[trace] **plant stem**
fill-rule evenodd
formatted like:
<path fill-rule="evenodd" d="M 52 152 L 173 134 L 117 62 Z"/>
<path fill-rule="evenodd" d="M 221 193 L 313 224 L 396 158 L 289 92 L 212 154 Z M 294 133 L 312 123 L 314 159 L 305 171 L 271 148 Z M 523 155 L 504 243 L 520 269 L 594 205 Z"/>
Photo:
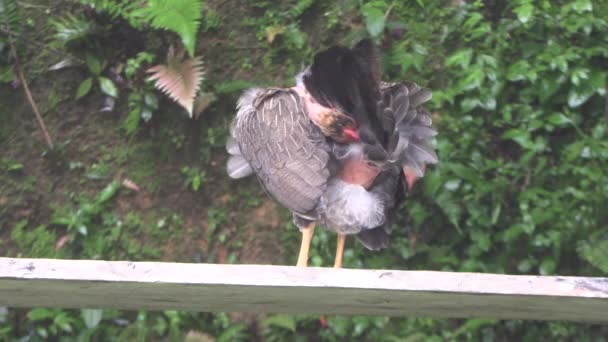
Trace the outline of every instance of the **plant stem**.
<path fill-rule="evenodd" d="M 50 149 L 53 149 L 54 145 L 52 140 L 49 134 L 46 126 L 32 95 L 27 82 L 24 76 L 14 43 L 12 37 L 12 33 L 10 29 L 10 25 L 7 18 L 6 20 L 6 25 L 8 32 L 8 39 L 12 54 L 15 61 L 14 66 L 18 77 L 23 87 L 24 91 L 31 106 L 35 114 L 36 118 L 45 138 L 47 144 Z"/>
<path fill-rule="evenodd" d="M 605 86 L 605 95 L 604 93 L 605 99 L 605 105 L 604 110 L 605 118 L 608 122 L 608 83 L 606 83 Z"/>

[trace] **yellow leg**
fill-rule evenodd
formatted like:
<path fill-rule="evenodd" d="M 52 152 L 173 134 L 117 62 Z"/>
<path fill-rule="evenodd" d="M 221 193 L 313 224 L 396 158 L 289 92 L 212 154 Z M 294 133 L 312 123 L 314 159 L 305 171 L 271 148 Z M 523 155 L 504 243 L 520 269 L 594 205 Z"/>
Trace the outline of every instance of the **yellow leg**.
<path fill-rule="evenodd" d="M 302 238 L 300 250 L 298 259 L 297 264 L 298 267 L 307 267 L 308 258 L 310 245 L 314 231 L 315 227 L 315 223 L 311 223 L 311 224 L 302 230 Z"/>
<path fill-rule="evenodd" d="M 345 239 L 345 235 L 341 234 L 337 234 L 337 244 L 334 268 L 341 268 L 342 266 L 343 253 L 344 249 Z"/>

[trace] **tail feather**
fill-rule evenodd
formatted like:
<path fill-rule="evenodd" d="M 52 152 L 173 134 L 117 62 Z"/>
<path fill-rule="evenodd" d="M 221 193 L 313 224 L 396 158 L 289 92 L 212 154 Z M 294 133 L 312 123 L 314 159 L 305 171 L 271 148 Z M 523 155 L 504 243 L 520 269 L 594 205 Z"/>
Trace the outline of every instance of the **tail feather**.
<path fill-rule="evenodd" d="M 379 194 L 384 202 L 385 222 L 381 225 L 372 229 L 363 230 L 357 235 L 357 239 L 367 248 L 371 250 L 378 250 L 388 246 L 396 211 L 415 178 L 424 176 L 426 164 L 434 164 L 438 162 L 438 157 L 431 143 L 437 132 L 433 127 L 430 113 L 421 106 L 431 99 L 432 95 L 430 90 L 422 88 L 412 82 L 395 83 L 391 84 L 382 82 L 381 85 L 382 99 L 378 104 L 378 113 L 383 128 L 389 137 L 386 147 L 391 159 L 394 163 L 379 175 L 369 191 Z"/>
<path fill-rule="evenodd" d="M 383 92 L 383 106 L 392 109 L 384 112 L 388 114 L 392 111 L 395 118 L 395 123 L 391 140 L 388 147 L 388 151 L 392 158 L 398 165 L 407 166 L 419 176 L 424 176 L 425 164 L 434 164 L 438 163 L 438 157 L 431 145 L 432 140 L 438 132 L 432 127 L 432 120 L 428 111 L 421 106 L 432 98 L 432 92 L 425 88 L 421 88 L 413 82 L 393 83 L 395 84 L 382 83 L 381 88 Z"/>

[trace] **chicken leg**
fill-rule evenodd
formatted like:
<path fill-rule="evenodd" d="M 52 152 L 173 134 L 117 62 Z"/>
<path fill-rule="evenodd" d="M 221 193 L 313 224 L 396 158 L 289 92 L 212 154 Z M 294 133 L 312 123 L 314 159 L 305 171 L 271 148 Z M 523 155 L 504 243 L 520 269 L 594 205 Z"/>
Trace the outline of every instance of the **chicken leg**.
<path fill-rule="evenodd" d="M 302 229 L 302 239 L 297 264 L 296 266 L 301 267 L 307 267 L 309 251 L 310 244 L 311 242 L 315 227 L 315 223 L 313 222 L 306 227 Z"/>
<path fill-rule="evenodd" d="M 334 268 L 341 268 L 342 266 L 343 253 L 344 249 L 345 239 L 346 235 L 338 233 L 337 238 L 337 243 L 335 259 Z"/>

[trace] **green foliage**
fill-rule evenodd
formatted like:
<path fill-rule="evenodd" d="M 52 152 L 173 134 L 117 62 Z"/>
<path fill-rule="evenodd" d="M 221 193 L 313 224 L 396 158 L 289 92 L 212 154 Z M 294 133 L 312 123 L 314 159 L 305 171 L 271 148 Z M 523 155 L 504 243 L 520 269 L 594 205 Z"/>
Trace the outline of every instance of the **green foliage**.
<path fill-rule="evenodd" d="M 591 264 L 596 267 L 603 272 L 608 274 L 608 238 L 605 237 L 603 238 L 600 237 L 600 239 L 588 241 L 580 241 L 577 247 L 578 254 L 584 259 Z"/>
<path fill-rule="evenodd" d="M 10 46 L 10 42 L 16 44 L 23 29 L 22 20 L 18 10 L 17 3 L 15 0 L 0 0 L 0 83 L 13 81 L 15 77 L 12 64 L 13 58 Z"/>
<path fill-rule="evenodd" d="M 256 2 L 253 5 L 263 10 L 265 14 L 261 17 L 245 18 L 246 25 L 253 27 L 259 40 L 264 40 L 272 46 L 272 52 L 268 55 L 266 63 L 270 63 L 271 59 L 283 52 L 293 52 L 294 57 L 304 57 L 308 55 L 307 46 L 308 36 L 300 27 L 301 17 L 315 4 L 315 0 L 296 0 L 294 4 L 283 4 L 279 5 L 275 2 L 262 1 Z"/>
<path fill-rule="evenodd" d="M 361 9 L 361 13 L 365 19 L 367 30 L 371 37 L 378 39 L 382 33 L 383 34 L 385 27 L 385 19 L 386 3 L 383 1 L 372 1 L 364 4 Z"/>
<path fill-rule="evenodd" d="M 32 323 L 45 322 L 44 326 L 39 326 L 36 330 L 36 334 L 40 337 L 44 339 L 60 336 L 65 333 L 72 333 L 75 327 L 74 327 L 77 322 L 67 311 L 60 309 L 51 309 L 39 308 L 29 311 L 28 318 Z"/>
<path fill-rule="evenodd" d="M 413 80 L 434 90 L 433 117 L 440 131 L 437 141 L 441 162 L 418 183 L 402 208 L 389 250 L 373 253 L 348 240 L 344 258 L 345 267 L 468 271 L 519 274 L 550 274 L 602 276 L 608 273 L 608 217 L 604 207 L 608 200 L 608 158 L 606 96 L 608 61 L 608 4 L 600 1 L 578 0 L 542 1 L 516 0 L 494 1 L 377 1 L 252 0 L 238 10 L 220 5 L 186 13 L 157 10 L 169 1 L 79 0 L 83 4 L 94 6 L 98 16 L 78 12 L 52 20 L 54 46 L 66 48 L 86 63 L 88 72 L 76 92 L 80 97 L 100 89 L 102 80 L 114 66 L 126 81 L 114 87 L 130 94 L 119 99 L 128 109 L 120 125 L 130 135 L 128 148 L 116 141 L 99 157 L 88 145 L 63 173 L 70 176 L 70 182 L 88 185 L 53 198 L 50 219 L 42 212 L 27 221 L 10 222 L 11 234 L 1 245 L 19 249 L 20 256 L 152 260 L 172 257 L 163 252 L 174 244 L 187 251 L 179 259 L 237 263 L 245 238 L 256 233 L 242 213 L 258 209 L 266 200 L 255 182 L 223 184 L 223 146 L 237 93 L 252 86 L 287 85 L 318 48 L 368 35 L 383 46 L 384 80 Z M 326 316 L 326 323 L 312 315 L 273 315 L 261 320 L 259 336 L 253 336 L 248 326 L 224 313 L 202 314 L 179 312 L 119 312 L 115 310 L 31 310 L 28 316 L 10 308 L 8 314 L 0 317 L 0 340 L 31 336 L 30 340 L 183 340 L 186 331 L 195 330 L 218 341 L 244 341 L 259 338 L 270 341 L 319 339 L 323 341 L 568 340 L 605 341 L 606 327 L 558 322 L 532 322 L 515 320 L 406 318 Z M 176 32 L 192 54 L 200 20 L 202 32 L 214 31 L 204 42 L 210 81 L 219 99 L 206 116 L 198 138 L 187 137 L 183 125 L 159 99 L 144 74 L 167 44 L 145 26 L 157 15 L 155 27 Z M 31 162 L 7 156 L 0 164 L 0 176 L 21 186 L 17 194 L 25 199 L 47 184 L 30 175 Z M 146 35 L 146 50 L 112 55 L 121 43 L 101 45 L 103 38 L 125 29 L 125 22 Z M 177 197 L 175 191 L 196 191 L 196 201 L 211 204 L 175 209 L 172 202 L 163 211 L 141 210 L 135 205 L 149 197 Z M 311 251 L 311 266 L 328 266 L 333 261 L 335 234 L 317 228 Z M 299 234 L 283 210 L 284 231 L 275 233 L 287 252 L 295 249 Z M 118 191 L 119 183 L 111 181 L 117 169 L 145 189 L 135 194 Z M 185 163 L 180 153 L 193 145 L 204 162 L 201 167 L 175 167 Z M 184 242 L 184 231 L 195 230 L 205 248 L 191 253 L 192 244 Z M 0 33 L 0 55 L 6 56 L 5 36 Z M 183 218 L 172 210 L 198 213 Z M 294 255 L 287 253 L 286 263 L 295 262 Z M 203 216 L 204 231 L 196 224 Z M 111 184 L 100 189 L 98 181 Z"/>
<path fill-rule="evenodd" d="M 127 134 L 131 135 L 135 133 L 142 118 L 146 123 L 151 120 L 154 113 L 158 108 L 158 98 L 155 92 L 154 93 L 151 86 L 145 86 L 131 92 L 128 99 L 129 113 L 124 122 L 123 126 Z"/>
<path fill-rule="evenodd" d="M 116 181 L 113 181 L 104 188 L 96 197 L 92 202 L 86 199 L 81 200 L 77 209 L 66 211 L 61 210 L 56 212 L 51 222 L 58 225 L 65 226 L 70 233 L 76 231 L 80 234 L 85 236 L 89 233 L 89 228 L 99 217 L 104 211 L 108 202 L 118 191 L 120 187 L 120 183 Z"/>
<path fill-rule="evenodd" d="M 98 58 L 88 52 L 86 55 L 86 63 L 90 76 L 80 83 L 75 94 L 75 99 L 77 100 L 87 95 L 92 89 L 94 80 L 97 85 L 98 85 L 100 90 L 106 95 L 115 98 L 119 96 L 118 89 L 113 81 L 107 77 L 100 75 L 104 68 L 102 62 Z"/>
<path fill-rule="evenodd" d="M 181 171 L 185 179 L 185 185 L 190 186 L 193 191 L 198 191 L 200 187 L 206 180 L 206 173 L 204 170 L 200 170 L 196 168 L 192 168 L 187 166 L 183 167 Z"/>
<path fill-rule="evenodd" d="M 63 47 L 74 44 L 83 43 L 100 30 L 100 27 L 93 22 L 82 17 L 78 17 L 74 15 L 68 14 L 66 16 L 56 19 L 50 20 L 50 24 L 54 28 L 55 32 L 53 39 L 52 45 L 60 47 Z"/>
<path fill-rule="evenodd" d="M 146 20 L 140 16 L 135 11 L 142 6 L 140 2 L 138 2 L 115 0 L 80 0 L 81 4 L 90 6 L 98 12 L 101 12 L 109 14 L 110 18 L 113 19 L 121 18 L 127 21 L 129 25 L 137 29 L 142 29 Z"/>
<path fill-rule="evenodd" d="M 11 238 L 17 245 L 21 251 L 28 251 L 28 257 L 47 258 L 56 257 L 55 246 L 56 237 L 54 232 L 49 230 L 45 225 L 41 225 L 31 230 L 27 229 L 28 224 L 28 220 L 22 220 L 15 225 L 11 232 Z"/>
<path fill-rule="evenodd" d="M 21 33 L 23 29 L 23 22 L 18 10 L 17 1 L 15 0 L 0 0 L 0 28 L 2 28 L 2 32 L 0 43 L 7 44 L 6 36 L 6 32 L 11 32 L 13 36 L 13 39 Z"/>
<path fill-rule="evenodd" d="M 194 52 L 196 44 L 196 36 L 202 15 L 203 0 L 149 0 L 147 7 L 135 11 L 135 14 L 144 18 L 146 22 L 150 22 L 151 26 L 158 29 L 162 29 L 172 31 L 179 35 L 190 56 L 195 56 Z"/>

